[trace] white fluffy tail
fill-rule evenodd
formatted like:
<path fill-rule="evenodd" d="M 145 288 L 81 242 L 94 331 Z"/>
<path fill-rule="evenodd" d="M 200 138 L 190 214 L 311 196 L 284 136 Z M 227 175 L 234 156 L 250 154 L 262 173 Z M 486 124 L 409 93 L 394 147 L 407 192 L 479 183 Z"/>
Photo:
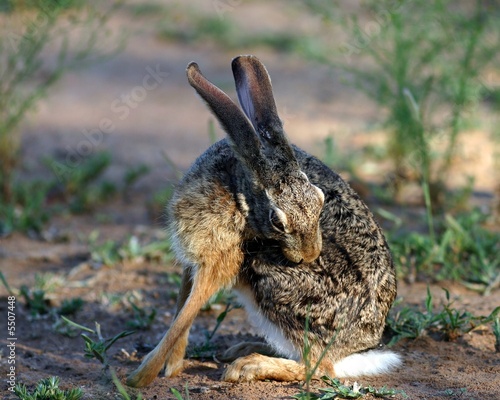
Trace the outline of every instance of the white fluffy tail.
<path fill-rule="evenodd" d="M 401 357 L 397 354 L 391 351 L 374 350 L 370 350 L 365 352 L 352 354 L 341 360 L 334 365 L 335 373 L 335 377 L 343 378 L 383 374 L 387 373 L 401 365 L 402 361 Z"/>

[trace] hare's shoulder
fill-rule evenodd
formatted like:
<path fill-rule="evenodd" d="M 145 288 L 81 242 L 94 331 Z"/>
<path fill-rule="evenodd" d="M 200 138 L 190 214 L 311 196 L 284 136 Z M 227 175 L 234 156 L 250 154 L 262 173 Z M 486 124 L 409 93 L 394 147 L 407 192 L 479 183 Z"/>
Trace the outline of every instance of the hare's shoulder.
<path fill-rule="evenodd" d="M 221 140 L 214 143 L 203 153 L 196 159 L 191 168 L 191 170 L 204 169 L 202 170 L 213 169 L 220 169 L 222 170 L 231 165 L 231 163 L 237 161 L 233 151 L 231 149 L 228 140 L 225 138 Z"/>
<path fill-rule="evenodd" d="M 226 139 L 223 139 L 211 145 L 203 154 L 201 154 L 194 162 L 183 178 L 181 186 L 188 186 L 195 181 L 202 181 L 207 182 L 212 181 L 216 181 L 224 186 L 229 185 L 235 172 L 237 160 Z"/>

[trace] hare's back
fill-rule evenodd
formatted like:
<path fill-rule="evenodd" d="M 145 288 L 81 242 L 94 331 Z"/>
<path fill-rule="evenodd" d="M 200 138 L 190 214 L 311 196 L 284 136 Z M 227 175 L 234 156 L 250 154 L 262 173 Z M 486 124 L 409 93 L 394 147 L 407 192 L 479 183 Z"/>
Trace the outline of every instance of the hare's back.
<path fill-rule="evenodd" d="M 191 185 L 198 181 L 208 182 L 216 181 L 225 186 L 229 187 L 234 176 L 234 172 L 237 161 L 228 143 L 227 139 L 222 139 L 212 145 L 202 154 L 197 158 L 176 188 L 177 192 L 181 192 L 185 189 L 189 189 Z"/>

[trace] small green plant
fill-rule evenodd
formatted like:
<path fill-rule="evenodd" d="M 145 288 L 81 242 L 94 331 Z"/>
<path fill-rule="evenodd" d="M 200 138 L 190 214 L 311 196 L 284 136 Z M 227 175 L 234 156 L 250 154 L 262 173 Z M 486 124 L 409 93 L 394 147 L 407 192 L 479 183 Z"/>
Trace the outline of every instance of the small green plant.
<path fill-rule="evenodd" d="M 53 273 L 35 273 L 34 280 L 34 288 L 46 291 L 48 293 L 52 293 L 58 288 L 64 285 L 64 279 L 61 275 Z"/>
<path fill-rule="evenodd" d="M 493 330 L 495 329 L 494 324 L 495 319 L 500 312 L 500 306 L 495 308 L 488 316 L 475 316 L 466 311 L 460 311 L 454 308 L 448 290 L 443 289 L 445 292 L 446 302 L 438 312 L 434 311 L 433 298 L 428 287 L 425 303 L 425 311 L 416 310 L 407 306 L 404 307 L 398 311 L 391 311 L 387 320 L 387 325 L 394 335 L 389 343 L 389 347 L 404 338 L 415 339 L 431 332 L 442 334 L 446 340 L 453 341 L 464 334 L 469 332 L 481 325 L 493 323 Z"/>
<path fill-rule="evenodd" d="M 177 389 L 173 388 L 170 389 L 176 400 L 189 400 L 190 398 L 188 387 L 188 385 L 186 382 L 185 391 L 185 396 L 187 397 L 183 397 L 182 395 Z"/>
<path fill-rule="evenodd" d="M 201 308 L 202 311 L 208 311 L 213 310 L 214 306 L 218 307 L 223 304 L 231 304 L 233 308 L 237 308 L 234 297 L 232 293 L 226 290 L 220 290 L 212 296 L 210 298 Z"/>
<path fill-rule="evenodd" d="M 73 338 L 79 335 L 81 331 L 81 329 L 69 324 L 64 320 L 60 317 L 57 317 L 56 321 L 53 323 L 52 327 L 53 331 L 61 335 L 68 337 Z"/>
<path fill-rule="evenodd" d="M 408 338 L 415 339 L 421 337 L 435 321 L 435 318 L 433 314 L 433 299 L 428 286 L 425 304 L 425 311 L 415 310 L 407 306 L 404 307 L 400 310 L 389 314 L 386 323 L 392 331 L 394 335 L 389 343 L 389 347 L 404 338 Z"/>
<path fill-rule="evenodd" d="M 319 389 L 321 394 L 302 393 L 293 397 L 296 399 L 301 400 L 308 400 L 345 399 L 352 399 L 361 398 L 368 394 L 369 394 L 375 397 L 384 397 L 393 396 L 400 394 L 406 397 L 406 394 L 402 391 L 391 389 L 384 387 L 378 389 L 371 386 L 363 387 L 356 382 L 352 385 L 348 386 L 341 383 L 338 379 L 335 379 L 325 376 L 321 378 L 324 383 L 328 385 L 328 387 Z"/>
<path fill-rule="evenodd" d="M 44 159 L 46 164 L 52 171 L 58 180 L 55 184 L 61 185 L 61 195 L 69 205 L 70 211 L 77 213 L 81 213 L 92 209 L 97 205 L 110 198 L 117 192 L 116 187 L 111 183 L 107 181 L 99 182 L 103 175 L 111 164 L 111 154 L 107 152 L 96 152 L 80 162 L 79 167 L 71 168 L 64 165 L 53 159 L 48 158 Z"/>
<path fill-rule="evenodd" d="M 49 313 L 50 309 L 50 303 L 46 296 L 45 290 L 40 289 L 36 289 L 30 290 L 26 285 L 22 285 L 20 289 L 20 294 L 23 298 L 25 302 L 27 308 L 30 309 L 32 315 L 44 315 Z"/>
<path fill-rule="evenodd" d="M 444 289 L 447 302 L 443 307 L 443 311 L 439 313 L 436 317 L 441 329 L 445 334 L 446 341 L 454 341 L 466 331 L 467 331 L 469 326 L 471 330 L 474 327 L 474 321 L 478 319 L 467 311 L 460 311 L 452 307 L 453 301 L 450 300 L 450 292 L 446 289 Z"/>
<path fill-rule="evenodd" d="M 0 197 L 0 236 L 6 235 L 13 231 L 19 231 L 34 234 L 40 233 L 45 223 L 49 220 L 51 213 L 51 207 L 46 204 L 47 196 L 51 186 L 51 182 L 34 181 L 24 182 L 14 181 L 10 188 L 10 201 L 2 202 Z"/>
<path fill-rule="evenodd" d="M 118 378 L 115 371 L 111 368 L 111 376 L 113 383 L 116 387 L 123 400 L 132 400 L 132 398 L 128 393 L 126 389 L 122 384 Z M 142 393 L 139 392 L 136 397 L 135 400 L 142 400 Z"/>
<path fill-rule="evenodd" d="M 47 273 L 43 274 L 35 273 L 35 281 L 32 290 L 23 284 L 19 290 L 19 293 L 23 298 L 28 309 L 30 309 L 33 316 L 47 314 L 52 311 L 49 299 L 46 297 L 47 293 L 53 292 L 55 289 L 63 284 L 63 279 L 55 274 Z"/>
<path fill-rule="evenodd" d="M 113 241 L 109 240 L 103 243 L 98 243 L 99 232 L 93 231 L 90 235 L 88 241 L 89 241 L 90 255 L 90 260 L 93 264 L 98 265 L 104 265 L 111 266 L 116 264 L 120 261 L 120 257 L 118 251 L 118 245 Z"/>
<path fill-rule="evenodd" d="M 0 271 L 0 280 L 6 289 L 9 295 L 13 295 L 14 293 L 12 289 L 10 287 L 2 271 Z"/>
<path fill-rule="evenodd" d="M 46 315 L 52 313 L 58 315 L 65 315 L 74 314 L 82 308 L 84 303 L 83 299 L 79 298 L 64 299 L 60 307 L 56 308 L 52 307 L 50 301 L 47 297 L 47 294 L 53 291 L 64 283 L 63 279 L 54 274 L 47 273 L 43 274 L 36 273 L 33 288 L 23 285 L 16 291 L 23 299 L 26 306 L 31 312 L 32 316 Z M 0 280 L 6 288 L 9 294 L 14 294 L 14 290 L 10 288 L 3 274 L 0 271 Z"/>
<path fill-rule="evenodd" d="M 216 320 L 216 324 L 211 332 L 208 334 L 207 339 L 209 341 L 212 339 L 222 323 L 225 319 L 231 310 L 240 308 L 240 306 L 232 301 L 231 301 L 226 304 L 225 308 L 218 316 Z"/>
<path fill-rule="evenodd" d="M 448 397 L 457 398 L 464 398 L 468 393 L 466 392 L 468 392 L 467 388 L 462 388 L 458 389 L 444 389 L 446 390 L 442 391 L 442 394 Z"/>
<path fill-rule="evenodd" d="M 500 353 L 500 318 L 497 317 L 494 322 L 493 327 L 493 331 L 495 338 L 495 349 L 497 353 Z"/>
<path fill-rule="evenodd" d="M 133 318 L 127 322 L 127 326 L 132 329 L 137 330 L 145 330 L 150 329 L 155 319 L 157 313 L 155 308 L 148 312 L 148 311 L 141 307 L 140 307 L 134 303 L 131 296 L 128 296 L 128 302 L 133 312 Z"/>
<path fill-rule="evenodd" d="M 22 400 L 81 400 L 84 394 L 82 389 L 78 388 L 67 390 L 63 390 L 59 389 L 60 377 L 48 377 L 50 378 L 43 379 L 38 382 L 34 390 L 31 393 L 24 384 L 17 384 L 14 389 L 14 393 Z"/>
<path fill-rule="evenodd" d="M 82 309 L 82 308 L 85 303 L 83 299 L 79 297 L 75 297 L 77 298 L 65 299 L 63 300 L 61 306 L 57 309 L 57 314 L 62 315 L 70 315 L 74 314 Z"/>
<path fill-rule="evenodd" d="M 204 358 L 212 356 L 214 351 L 215 351 L 215 347 L 212 342 L 211 342 L 217 331 L 227 316 L 229 312 L 236 309 L 241 307 L 232 300 L 225 300 L 226 304 L 225 308 L 218 316 L 216 320 L 216 324 L 212 330 L 212 331 L 206 333 L 205 337 L 205 341 L 202 345 L 196 346 L 190 351 L 190 358 Z M 226 296 L 225 291 L 221 291 L 224 297 Z"/>
<path fill-rule="evenodd" d="M 303 400 L 309 400 L 315 398 L 311 391 L 311 382 L 315 375 L 317 370 L 319 367 L 321 362 L 326 355 L 329 349 L 335 341 L 338 329 L 334 334 L 320 356 L 315 365 L 312 365 L 310 356 L 311 348 L 311 339 L 309 334 L 310 330 L 310 306 L 308 306 L 304 330 L 304 341 L 302 358 L 305 366 L 305 381 L 303 385 L 304 390 L 295 397 L 295 398 Z M 341 330 L 341 327 L 336 328 Z"/>
<path fill-rule="evenodd" d="M 439 280 L 450 279 L 458 281 L 473 289 L 477 290 L 484 294 L 488 294 L 499 285 L 499 274 L 500 260 L 497 256 L 500 251 L 500 234 L 483 226 L 489 216 L 479 210 L 475 209 L 468 213 L 456 216 L 446 215 L 439 233 L 435 238 L 416 232 L 407 233 L 398 231 L 389 233 L 388 239 L 393 255 L 399 276 L 406 276 L 414 274 Z"/>
<path fill-rule="evenodd" d="M 141 244 L 137 236 L 131 236 L 125 241 L 121 243 L 109 240 L 101 244 L 98 243 L 99 231 L 93 231 L 88 238 L 91 256 L 91 262 L 98 265 L 105 265 L 110 266 L 115 265 L 120 262 L 141 262 L 145 260 L 151 261 L 155 261 L 164 263 L 172 260 L 173 256 L 171 249 L 170 241 L 162 238 L 155 240 L 147 244 Z"/>
<path fill-rule="evenodd" d="M 94 358 L 101 362 L 106 371 L 109 367 L 109 361 L 107 353 L 108 349 L 118 340 L 136 332 L 134 331 L 123 331 L 111 338 L 104 339 L 101 333 L 101 327 L 99 323 L 95 322 L 96 329 L 94 330 L 76 323 L 63 316 L 61 317 L 67 324 L 92 334 L 98 338 L 95 340 L 83 332 L 81 335 L 85 342 L 85 348 L 84 355 L 88 358 Z"/>
<path fill-rule="evenodd" d="M 131 189 L 134 184 L 142 177 L 146 175 L 150 172 L 150 167 L 144 164 L 140 164 L 140 165 L 133 167 L 128 168 L 125 173 L 123 181 L 124 181 L 123 194 L 125 199 L 127 199 L 129 195 Z"/>

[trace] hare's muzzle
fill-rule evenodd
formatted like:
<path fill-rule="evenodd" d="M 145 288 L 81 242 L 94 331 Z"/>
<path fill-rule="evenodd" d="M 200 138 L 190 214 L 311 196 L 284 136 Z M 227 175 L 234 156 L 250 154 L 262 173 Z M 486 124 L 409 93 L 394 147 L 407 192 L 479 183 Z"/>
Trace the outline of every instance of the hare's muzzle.
<path fill-rule="evenodd" d="M 308 263 L 315 261 L 321 254 L 322 244 L 321 234 L 318 233 L 317 235 L 310 235 L 313 237 L 305 237 L 297 247 L 283 247 L 282 251 L 286 258 L 294 263 L 299 264 L 303 262 Z"/>
<path fill-rule="evenodd" d="M 315 261 L 320 255 L 321 251 L 321 239 L 320 239 L 319 243 L 315 243 L 315 246 L 306 253 L 305 253 L 303 258 L 303 262 L 308 263 Z"/>

